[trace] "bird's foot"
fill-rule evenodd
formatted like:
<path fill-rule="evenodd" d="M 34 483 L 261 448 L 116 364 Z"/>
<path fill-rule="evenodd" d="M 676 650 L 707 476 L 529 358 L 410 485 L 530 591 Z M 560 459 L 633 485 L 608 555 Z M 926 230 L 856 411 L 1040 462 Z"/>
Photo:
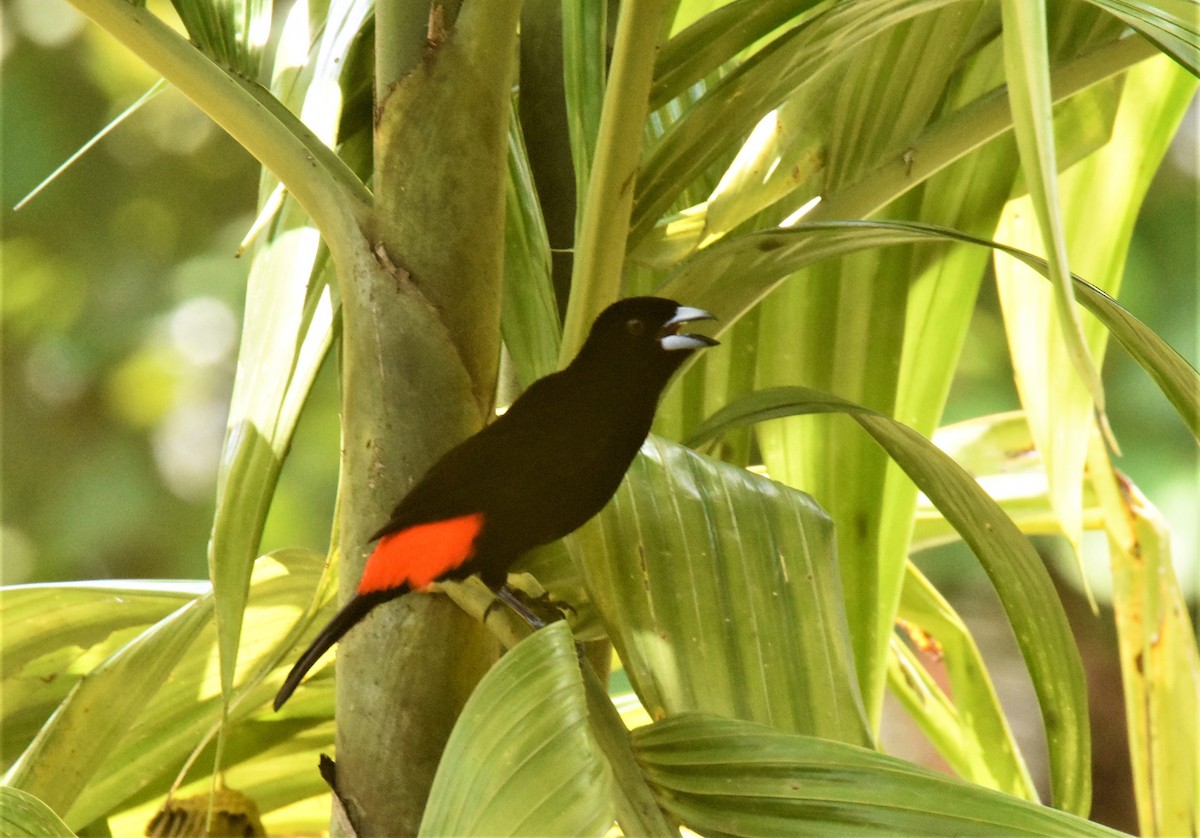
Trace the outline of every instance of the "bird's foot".
<path fill-rule="evenodd" d="M 552 622 L 566 618 L 569 612 L 574 615 L 575 609 L 567 603 L 552 599 L 547 591 L 538 596 L 533 596 L 520 589 L 505 584 L 494 590 L 498 598 L 488 608 L 484 615 L 485 622 L 493 607 L 497 607 L 500 602 L 505 603 L 533 629 L 537 630 Z"/>

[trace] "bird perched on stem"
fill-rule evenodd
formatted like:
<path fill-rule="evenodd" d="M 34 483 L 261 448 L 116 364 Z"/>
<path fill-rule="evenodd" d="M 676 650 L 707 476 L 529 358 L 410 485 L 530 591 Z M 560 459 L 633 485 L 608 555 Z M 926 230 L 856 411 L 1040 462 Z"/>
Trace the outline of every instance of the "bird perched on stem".
<path fill-rule="evenodd" d="M 508 603 L 520 608 L 505 586 L 508 568 L 526 551 L 568 535 L 600 511 L 614 493 L 650 429 L 658 400 L 672 375 L 695 350 L 718 344 L 711 338 L 683 333 L 685 323 L 715 318 L 705 311 L 655 297 L 634 297 L 614 303 L 599 315 L 577 357 L 564 369 L 534 382 L 498 419 L 445 454 L 401 500 L 386 523 L 370 539 L 379 541 L 366 564 L 356 592 L 318 635 L 293 667 L 274 700 L 277 711 L 324 652 L 379 604 L 438 581 L 460 579 L 476 574 Z"/>

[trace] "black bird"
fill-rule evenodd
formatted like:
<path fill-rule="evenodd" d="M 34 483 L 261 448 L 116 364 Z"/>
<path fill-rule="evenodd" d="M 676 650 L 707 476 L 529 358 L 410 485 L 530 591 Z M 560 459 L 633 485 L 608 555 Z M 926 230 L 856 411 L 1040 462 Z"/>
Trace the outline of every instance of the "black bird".
<path fill-rule="evenodd" d="M 387 523 L 369 540 L 379 542 L 367 562 L 356 593 L 331 620 L 293 667 L 273 703 L 277 711 L 324 652 L 379 604 L 440 580 L 464 578 L 477 573 L 490 588 L 504 595 L 508 568 L 527 550 L 568 535 L 598 513 L 613 495 L 650 429 L 658 401 L 671 376 L 695 350 L 718 344 L 713 338 L 682 333 L 684 323 L 715 318 L 708 312 L 656 297 L 635 297 L 616 302 L 599 315 L 577 357 L 564 369 L 534 382 L 498 419 L 442 456 L 398 504 Z"/>

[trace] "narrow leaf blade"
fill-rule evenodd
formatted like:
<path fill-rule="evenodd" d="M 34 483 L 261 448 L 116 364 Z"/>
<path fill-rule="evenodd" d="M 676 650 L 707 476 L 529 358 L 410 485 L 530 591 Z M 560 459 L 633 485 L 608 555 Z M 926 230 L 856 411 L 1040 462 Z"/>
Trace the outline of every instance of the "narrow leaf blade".
<path fill-rule="evenodd" d="M 1056 311 L 1066 351 L 1099 412 L 1104 412 L 1103 387 L 1098 370 L 1088 350 L 1080 321 L 1076 312 L 1059 197 L 1051 103 L 1045 0 L 1001 0 L 1004 29 L 1003 46 L 1015 135 L 1030 196 L 1047 253 Z"/>

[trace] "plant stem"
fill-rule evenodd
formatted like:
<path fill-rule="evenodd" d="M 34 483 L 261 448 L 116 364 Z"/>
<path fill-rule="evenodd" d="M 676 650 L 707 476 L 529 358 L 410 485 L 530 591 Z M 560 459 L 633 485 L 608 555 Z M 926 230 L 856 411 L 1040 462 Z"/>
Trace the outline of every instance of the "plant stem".
<path fill-rule="evenodd" d="M 588 326 L 603 307 L 619 296 L 632 203 L 660 32 L 664 15 L 673 4 L 667 0 L 628 0 L 620 6 L 611 71 L 606 89 L 597 145 L 577 240 L 571 294 L 566 316 L 560 363 L 572 359 L 586 336 Z"/>

